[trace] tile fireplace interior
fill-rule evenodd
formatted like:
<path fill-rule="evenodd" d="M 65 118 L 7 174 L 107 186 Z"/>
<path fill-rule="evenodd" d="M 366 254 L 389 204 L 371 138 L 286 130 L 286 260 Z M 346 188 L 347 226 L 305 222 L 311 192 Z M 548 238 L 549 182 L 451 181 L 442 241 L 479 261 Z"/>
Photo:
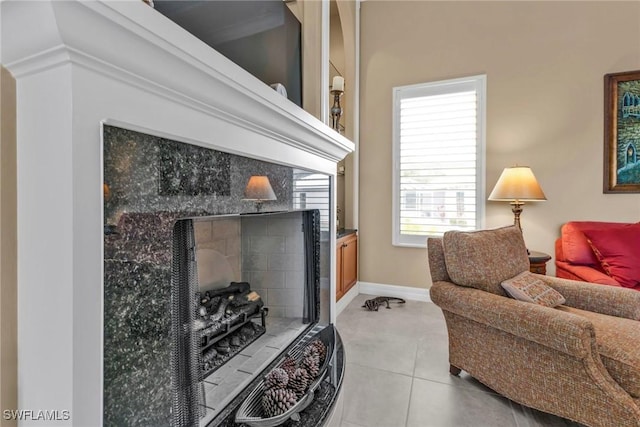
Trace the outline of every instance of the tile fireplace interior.
<path fill-rule="evenodd" d="M 230 283 L 243 283 L 259 296 L 266 312 L 264 319 L 264 331 L 249 331 L 255 340 L 218 368 L 215 363 L 203 367 L 203 380 L 204 396 L 202 407 L 206 414 L 201 420 L 201 426 L 214 418 L 229 402 L 311 325 L 312 321 L 304 312 L 305 291 L 304 287 L 305 271 L 303 224 L 303 212 L 292 212 L 268 215 L 225 216 L 199 220 L 194 223 L 199 292 L 201 296 L 207 293 L 224 291 Z M 226 352 L 230 341 L 225 338 L 210 344 L 207 339 L 201 357 L 208 359 L 211 353 Z M 261 326 L 262 316 L 255 316 L 253 322 Z M 227 353 L 219 354 L 212 361 L 225 358 Z"/>

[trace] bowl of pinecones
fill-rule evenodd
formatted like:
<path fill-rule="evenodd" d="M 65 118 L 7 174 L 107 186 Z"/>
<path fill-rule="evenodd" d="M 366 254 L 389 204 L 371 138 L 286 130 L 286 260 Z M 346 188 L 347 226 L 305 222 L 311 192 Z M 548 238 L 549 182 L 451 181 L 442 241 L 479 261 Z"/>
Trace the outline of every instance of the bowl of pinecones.
<path fill-rule="evenodd" d="M 299 420 L 298 413 L 305 409 L 313 400 L 315 391 L 325 376 L 335 340 L 333 326 L 329 325 L 310 339 L 297 346 L 284 357 L 263 379 L 249 395 L 238 409 L 235 419 L 235 423 L 244 423 L 253 427 L 273 427 L 285 423 L 288 419 Z"/>

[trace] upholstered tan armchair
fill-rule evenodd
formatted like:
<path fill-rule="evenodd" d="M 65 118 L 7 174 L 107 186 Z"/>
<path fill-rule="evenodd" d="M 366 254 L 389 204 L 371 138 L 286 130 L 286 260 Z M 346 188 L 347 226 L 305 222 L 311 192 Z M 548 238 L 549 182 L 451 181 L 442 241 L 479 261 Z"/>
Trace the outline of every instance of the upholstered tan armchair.
<path fill-rule="evenodd" d="M 450 373 L 457 376 L 463 370 L 497 392 L 518 403 L 591 426 L 640 426 L 640 292 L 539 275 L 534 276 L 563 295 L 566 301 L 563 305 L 553 308 L 509 298 L 500 283 L 528 270 L 529 264 L 521 232 L 515 226 L 468 233 L 447 232 L 442 239 L 428 238 L 428 260 L 433 284 L 430 290 L 431 300 L 442 309 L 448 328 Z"/>

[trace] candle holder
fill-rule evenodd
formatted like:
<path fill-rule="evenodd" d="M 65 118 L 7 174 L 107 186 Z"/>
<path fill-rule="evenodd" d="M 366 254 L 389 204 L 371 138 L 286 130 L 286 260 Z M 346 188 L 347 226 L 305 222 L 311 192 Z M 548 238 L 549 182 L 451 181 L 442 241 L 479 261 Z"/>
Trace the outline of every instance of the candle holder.
<path fill-rule="evenodd" d="M 340 118 L 343 112 L 343 110 L 340 104 L 340 98 L 345 91 L 339 90 L 331 90 L 330 92 L 334 98 L 334 102 L 332 107 L 330 111 L 332 119 L 332 128 L 340 134 Z"/>

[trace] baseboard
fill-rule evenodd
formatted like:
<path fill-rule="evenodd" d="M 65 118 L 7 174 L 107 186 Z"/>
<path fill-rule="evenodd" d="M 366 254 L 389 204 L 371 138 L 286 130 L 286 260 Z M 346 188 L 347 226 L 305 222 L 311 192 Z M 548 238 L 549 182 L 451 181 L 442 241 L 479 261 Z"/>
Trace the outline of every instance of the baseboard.
<path fill-rule="evenodd" d="M 359 281 L 345 294 L 337 301 L 336 306 L 336 316 L 340 314 L 346 307 L 359 293 Z"/>
<path fill-rule="evenodd" d="M 428 289 L 384 284 L 365 282 L 359 282 L 359 294 L 367 294 L 377 296 L 387 296 L 401 298 L 411 300 L 427 302 L 431 302 Z"/>

